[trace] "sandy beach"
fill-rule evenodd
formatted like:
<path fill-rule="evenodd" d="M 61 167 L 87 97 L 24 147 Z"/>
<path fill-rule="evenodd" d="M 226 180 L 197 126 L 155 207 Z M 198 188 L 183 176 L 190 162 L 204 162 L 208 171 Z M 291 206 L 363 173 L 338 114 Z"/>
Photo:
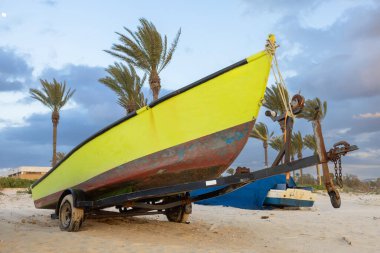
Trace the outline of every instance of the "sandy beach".
<path fill-rule="evenodd" d="M 316 203 L 313 208 L 300 210 L 244 210 L 228 207 L 222 207 L 194 205 L 190 224 L 180 224 L 168 222 L 164 216 L 156 216 L 133 218 L 120 218 L 93 220 L 88 218 L 80 232 L 75 233 L 61 232 L 58 227 L 58 221 L 50 219 L 50 210 L 35 210 L 30 194 L 17 193 L 15 189 L 3 189 L 0 198 L 0 253 L 33 252 L 179 252 L 322 252 L 332 251 L 337 253 L 342 252 L 380 252 L 380 195 L 342 194 L 343 201 L 341 209 L 333 209 L 326 194 L 318 194 Z"/>

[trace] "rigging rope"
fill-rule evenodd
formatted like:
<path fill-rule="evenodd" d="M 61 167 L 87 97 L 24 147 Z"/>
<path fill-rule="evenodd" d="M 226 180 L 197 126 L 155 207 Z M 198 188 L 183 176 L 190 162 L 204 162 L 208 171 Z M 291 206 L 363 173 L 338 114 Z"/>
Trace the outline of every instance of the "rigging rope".
<path fill-rule="evenodd" d="M 274 39 L 274 35 L 269 35 L 266 46 L 266 50 L 269 54 L 273 56 L 273 60 L 276 71 L 275 70 L 272 63 L 271 64 L 271 69 L 275 79 L 276 84 L 278 88 L 283 105 L 287 116 L 292 117 L 294 120 L 295 116 L 291 108 L 292 108 L 289 98 L 286 97 L 286 92 L 287 88 L 286 87 L 285 82 L 280 71 L 276 54 L 276 50 L 277 46 Z"/>

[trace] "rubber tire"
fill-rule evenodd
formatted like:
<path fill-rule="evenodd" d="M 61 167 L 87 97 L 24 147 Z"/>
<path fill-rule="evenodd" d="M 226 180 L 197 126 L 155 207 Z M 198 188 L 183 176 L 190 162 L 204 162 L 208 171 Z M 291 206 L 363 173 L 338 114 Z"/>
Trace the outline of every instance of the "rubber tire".
<path fill-rule="evenodd" d="M 166 211 L 165 209 L 165 214 L 167 218 L 170 222 L 183 223 L 187 223 L 190 216 L 190 213 L 186 213 L 186 205 L 181 205 L 183 206 L 179 206 L 167 209 Z"/>
<path fill-rule="evenodd" d="M 183 223 L 187 223 L 189 219 L 190 215 L 192 211 L 192 204 L 190 203 L 191 204 L 187 204 L 169 208 L 165 210 L 165 214 L 167 218 L 170 222 Z M 182 197 L 180 196 L 171 196 L 173 197 L 168 197 L 165 202 L 168 203 L 173 202 L 180 199 Z"/>
<path fill-rule="evenodd" d="M 335 191 L 331 191 L 329 192 L 328 192 L 332 206 L 335 208 L 340 208 L 341 204 L 341 200 L 340 196 L 338 199 L 337 193 Z"/>
<path fill-rule="evenodd" d="M 79 231 L 81 226 L 82 226 L 84 219 L 84 211 L 83 209 L 74 207 L 73 202 L 73 198 L 72 194 L 70 194 L 65 196 L 62 200 L 60 204 L 59 215 L 59 226 L 62 231 L 72 232 L 76 232 Z"/>

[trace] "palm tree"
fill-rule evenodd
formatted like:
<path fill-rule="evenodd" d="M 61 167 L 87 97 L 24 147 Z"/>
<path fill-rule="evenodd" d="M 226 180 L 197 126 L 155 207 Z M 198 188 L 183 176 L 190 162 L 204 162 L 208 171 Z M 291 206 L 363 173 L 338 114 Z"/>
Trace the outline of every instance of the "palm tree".
<path fill-rule="evenodd" d="M 267 151 L 268 145 L 268 140 L 273 136 L 273 132 L 272 132 L 269 134 L 266 124 L 260 122 L 256 124 L 255 125 L 250 134 L 250 137 L 258 139 L 262 141 L 263 143 L 264 150 L 265 156 L 265 166 L 268 167 L 268 149 Z"/>
<path fill-rule="evenodd" d="M 110 76 L 103 78 L 98 80 L 116 93 L 118 97 L 118 104 L 125 108 L 127 114 L 132 112 L 146 105 L 147 102 L 141 90 L 146 78 L 146 74 L 141 80 L 132 65 L 126 66 L 121 63 L 116 63 L 112 66 L 109 66 L 106 70 Z"/>
<path fill-rule="evenodd" d="M 58 152 L 56 153 L 57 163 L 58 163 L 64 159 L 66 155 L 64 152 Z"/>
<path fill-rule="evenodd" d="M 302 152 L 304 148 L 304 144 L 301 132 L 299 130 L 297 133 L 293 133 L 292 138 L 292 144 L 294 155 L 296 152 L 298 160 L 299 159 L 302 159 Z M 303 174 L 302 167 L 300 170 L 300 181 L 302 185 L 303 183 L 303 177 L 302 179 Z"/>
<path fill-rule="evenodd" d="M 271 87 L 267 88 L 264 97 L 264 101 L 263 106 L 267 108 L 272 111 L 276 112 L 278 116 L 286 112 L 286 110 L 280 91 L 279 85 L 272 85 Z M 289 101 L 289 95 L 287 89 L 284 88 L 284 93 L 286 101 Z"/>
<path fill-rule="evenodd" d="M 323 149 L 325 149 L 324 146 L 321 122 L 324 118 L 326 116 L 327 110 L 327 103 L 326 101 L 322 102 L 319 98 L 314 98 L 314 99 L 306 101 L 303 109 L 301 114 L 299 116 L 308 120 L 312 122 L 312 124 L 314 132 L 314 140 L 316 141 L 315 136 L 316 137 L 318 137 L 320 147 L 323 146 Z M 316 150 L 318 150 L 318 143 L 316 142 Z M 319 177 L 319 182 L 321 185 L 320 175 Z M 318 169 L 317 173 L 319 173 L 319 166 Z M 324 165 L 322 164 L 323 169 Z"/>
<path fill-rule="evenodd" d="M 166 34 L 163 39 L 161 35 L 157 30 L 153 23 L 141 17 L 140 21 L 140 25 L 135 33 L 125 27 L 124 28 L 127 33 L 127 35 L 120 33 L 116 33 L 119 37 L 120 44 L 113 44 L 111 50 L 104 50 L 108 53 L 145 71 L 149 76 L 149 84 L 153 94 L 153 100 L 157 100 L 158 98 L 161 85 L 159 74 L 168 64 L 171 60 L 178 43 L 181 32 L 180 28 L 178 32 L 168 51 L 167 39 Z"/>
<path fill-rule="evenodd" d="M 317 153 L 317 144 L 314 135 L 305 135 L 304 139 L 303 137 L 304 144 L 307 148 L 313 151 L 314 155 L 318 154 Z M 319 164 L 316 164 L 316 167 L 318 182 L 320 186 L 322 184 L 321 179 L 319 167 Z"/>
<path fill-rule="evenodd" d="M 284 144 L 283 136 L 275 136 L 277 137 L 272 137 L 269 141 L 269 146 L 276 151 L 280 151 L 282 148 Z"/>
<path fill-rule="evenodd" d="M 300 115 L 298 116 L 304 118 L 309 121 L 312 121 L 313 124 L 320 124 L 320 121 L 323 120 L 326 115 L 327 111 L 327 103 L 328 102 L 324 101 L 323 104 L 319 98 L 315 98 L 311 100 L 307 100 L 304 105 L 304 107 Z"/>
<path fill-rule="evenodd" d="M 57 127 L 59 122 L 60 114 L 59 115 L 60 110 L 69 100 L 73 95 L 75 91 L 68 88 L 66 91 L 66 82 L 60 83 L 54 79 L 51 83 L 46 80 L 40 79 L 40 82 L 42 86 L 42 90 L 36 89 L 30 89 L 30 93 L 31 97 L 39 101 L 46 106 L 51 109 L 52 113 L 51 117 L 53 125 L 53 149 L 52 166 L 55 167 L 57 160 L 56 154 L 57 134 Z"/>

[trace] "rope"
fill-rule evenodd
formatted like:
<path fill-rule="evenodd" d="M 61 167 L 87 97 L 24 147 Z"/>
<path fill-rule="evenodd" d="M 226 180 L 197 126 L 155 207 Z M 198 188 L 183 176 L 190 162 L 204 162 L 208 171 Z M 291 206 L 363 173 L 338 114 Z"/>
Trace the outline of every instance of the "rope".
<path fill-rule="evenodd" d="M 289 99 L 286 98 L 286 91 L 285 93 L 286 87 L 285 82 L 280 71 L 276 54 L 276 48 L 278 47 L 275 42 L 274 37 L 273 35 L 269 35 L 269 38 L 267 39 L 266 48 L 267 53 L 273 57 L 276 70 L 275 72 L 275 70 L 272 63 L 270 63 L 272 72 L 275 79 L 276 84 L 279 90 L 281 99 L 286 113 L 289 117 L 295 118 L 295 116 L 293 113 L 291 105 Z"/>

